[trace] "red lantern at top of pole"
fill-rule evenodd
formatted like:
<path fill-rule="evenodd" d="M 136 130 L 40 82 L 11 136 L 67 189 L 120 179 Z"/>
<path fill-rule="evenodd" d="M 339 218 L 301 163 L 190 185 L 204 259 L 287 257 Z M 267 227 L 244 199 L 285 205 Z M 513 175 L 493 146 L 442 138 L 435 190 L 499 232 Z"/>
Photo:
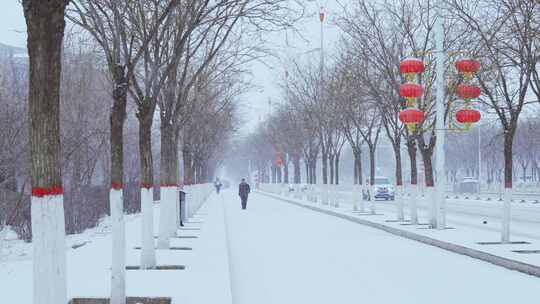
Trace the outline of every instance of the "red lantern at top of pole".
<path fill-rule="evenodd" d="M 478 61 L 471 59 L 463 59 L 456 61 L 455 65 L 456 69 L 461 73 L 464 74 L 465 78 L 469 78 L 480 69 L 480 64 Z"/>
<path fill-rule="evenodd" d="M 324 8 L 321 5 L 319 14 L 320 22 L 322 23 L 324 22 L 325 16 Z"/>
<path fill-rule="evenodd" d="M 409 59 L 404 59 L 400 64 L 399 68 L 401 73 L 405 75 L 410 82 L 414 79 L 415 74 L 423 73 L 425 70 L 425 66 L 423 62 L 419 59 L 415 58 L 407 58 Z"/>

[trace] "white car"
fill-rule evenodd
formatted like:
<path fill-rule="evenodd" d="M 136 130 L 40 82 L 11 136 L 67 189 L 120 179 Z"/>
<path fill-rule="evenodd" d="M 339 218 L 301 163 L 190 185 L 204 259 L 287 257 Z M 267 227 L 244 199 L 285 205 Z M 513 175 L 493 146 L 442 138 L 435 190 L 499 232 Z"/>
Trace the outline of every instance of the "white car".
<path fill-rule="evenodd" d="M 395 190 L 393 185 L 390 181 L 389 178 L 382 176 L 376 176 L 374 180 L 374 199 L 394 200 L 395 198 Z"/>

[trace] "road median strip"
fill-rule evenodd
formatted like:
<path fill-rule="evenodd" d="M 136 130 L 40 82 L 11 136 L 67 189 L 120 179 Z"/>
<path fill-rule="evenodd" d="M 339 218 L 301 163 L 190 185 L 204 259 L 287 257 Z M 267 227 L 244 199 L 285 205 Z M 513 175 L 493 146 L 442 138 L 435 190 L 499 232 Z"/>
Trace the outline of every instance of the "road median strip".
<path fill-rule="evenodd" d="M 533 276 L 540 277 L 540 267 L 535 265 L 503 257 L 475 249 L 433 238 L 412 232 L 403 230 L 379 223 L 373 222 L 359 217 L 319 207 L 315 205 L 305 203 L 285 197 L 270 193 L 261 191 L 255 191 L 258 193 L 270 197 L 301 207 L 340 218 L 353 222 L 377 229 L 402 237 L 440 248 L 448 251 L 464 255 L 512 270 L 521 272 Z"/>

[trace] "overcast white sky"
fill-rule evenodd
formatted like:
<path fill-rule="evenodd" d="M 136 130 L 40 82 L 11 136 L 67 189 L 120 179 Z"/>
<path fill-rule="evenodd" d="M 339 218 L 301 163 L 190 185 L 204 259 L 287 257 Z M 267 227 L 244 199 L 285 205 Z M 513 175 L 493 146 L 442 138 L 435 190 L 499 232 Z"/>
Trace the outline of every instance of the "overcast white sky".
<path fill-rule="evenodd" d="M 319 58 L 318 51 L 306 53 L 320 46 L 320 26 L 318 14 L 320 6 L 325 6 L 327 18 L 325 22 L 325 53 L 331 53 L 339 36 L 339 30 L 332 24 L 332 20 L 341 9 L 336 0 L 305 0 L 309 13 L 311 17 L 301 24 L 299 28 L 305 40 L 296 37 L 290 32 L 275 33 L 270 39 L 276 50 L 283 50 L 286 44 L 286 36 L 290 47 L 287 51 L 279 51 L 279 56 L 284 62 L 287 57 L 297 58 L 311 56 Z M 242 99 L 245 106 L 245 114 L 246 125 L 244 131 L 250 131 L 269 111 L 268 102 L 270 98 L 274 104 L 280 102 L 280 92 L 276 84 L 284 74 L 283 64 L 277 60 L 269 58 L 265 60 L 266 64 L 260 63 L 254 63 L 251 68 L 253 75 L 253 83 L 257 88 L 245 95 Z M 0 43 L 21 47 L 26 47 L 26 27 L 20 0 L 2 0 L 2 8 L 0 12 Z M 340 2 L 347 2 L 350 0 L 341 0 Z"/>

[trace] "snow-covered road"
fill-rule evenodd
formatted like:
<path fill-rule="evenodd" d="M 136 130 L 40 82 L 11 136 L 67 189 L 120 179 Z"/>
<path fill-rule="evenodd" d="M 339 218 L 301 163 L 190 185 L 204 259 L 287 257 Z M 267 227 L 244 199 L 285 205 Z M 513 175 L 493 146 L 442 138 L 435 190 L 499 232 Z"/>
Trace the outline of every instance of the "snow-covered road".
<path fill-rule="evenodd" d="M 255 193 L 251 195 L 247 210 L 241 210 L 238 197 L 230 190 L 221 195 L 225 209 L 230 258 L 233 299 L 235 304 L 254 303 L 264 304 L 275 303 L 408 303 L 412 304 L 431 303 L 510 303 L 529 302 L 536 297 L 540 286 L 540 279 L 462 256 L 333 217 L 290 205 L 284 202 Z"/>

